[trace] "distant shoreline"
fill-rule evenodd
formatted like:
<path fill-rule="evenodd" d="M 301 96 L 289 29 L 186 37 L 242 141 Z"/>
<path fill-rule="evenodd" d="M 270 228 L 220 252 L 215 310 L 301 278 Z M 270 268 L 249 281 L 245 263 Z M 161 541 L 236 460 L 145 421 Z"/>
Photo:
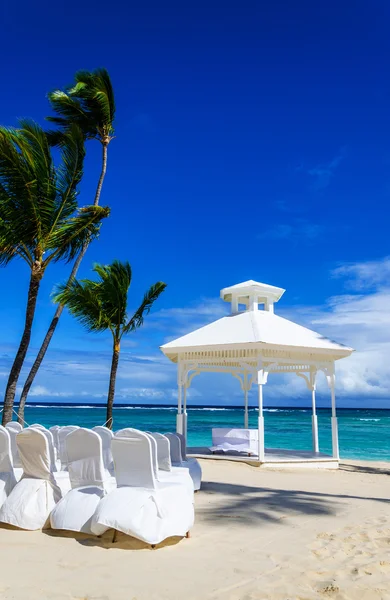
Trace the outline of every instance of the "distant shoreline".
<path fill-rule="evenodd" d="M 53 408 L 69 407 L 80 408 L 105 408 L 105 403 L 77 402 L 49 402 L 39 401 L 35 402 L 31 401 L 26 403 L 26 408 L 30 407 Z M 141 403 L 115 403 L 114 410 L 119 408 L 157 408 L 176 409 L 178 404 L 163 404 Z M 243 405 L 213 405 L 196 404 L 192 405 L 187 405 L 187 410 L 200 409 L 220 409 L 243 410 Z M 311 410 L 311 405 L 295 406 L 273 405 L 264 405 L 264 409 L 295 410 Z M 356 407 L 345 407 L 339 406 L 337 410 L 354 411 L 360 411 L 371 410 L 389 412 L 390 408 Z M 330 407 L 317 407 L 316 410 L 320 412 L 327 412 L 331 410 Z M 248 410 L 256 410 L 258 406 L 252 405 Z M 19 407 L 19 403 L 15 403 L 15 408 Z"/>

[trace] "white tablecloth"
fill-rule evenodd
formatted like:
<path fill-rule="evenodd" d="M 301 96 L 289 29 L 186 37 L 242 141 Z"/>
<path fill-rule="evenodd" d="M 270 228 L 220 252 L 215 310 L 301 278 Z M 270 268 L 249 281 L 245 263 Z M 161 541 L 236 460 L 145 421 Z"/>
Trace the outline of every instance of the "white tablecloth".
<path fill-rule="evenodd" d="M 212 428 L 212 444 L 211 451 L 221 451 L 225 452 L 232 451 L 242 452 L 258 455 L 258 430 L 254 429 L 226 428 Z"/>

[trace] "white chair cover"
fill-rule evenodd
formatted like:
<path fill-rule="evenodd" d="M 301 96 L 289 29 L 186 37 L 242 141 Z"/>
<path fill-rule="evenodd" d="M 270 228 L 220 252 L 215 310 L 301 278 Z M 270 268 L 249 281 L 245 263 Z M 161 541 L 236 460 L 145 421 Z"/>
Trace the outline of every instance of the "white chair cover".
<path fill-rule="evenodd" d="M 193 500 L 193 484 L 190 476 L 187 470 L 178 468 L 167 470 L 167 466 L 170 464 L 169 455 L 169 443 L 167 444 L 160 438 L 161 434 L 152 434 L 139 431 L 139 430 L 128 428 L 117 432 L 116 436 L 121 437 L 123 431 L 125 437 L 128 437 L 130 431 L 133 438 L 141 437 L 142 439 L 145 434 L 150 438 L 152 455 L 152 464 L 155 477 L 157 481 L 169 483 L 182 483 L 188 491 L 192 500 Z M 159 460 L 165 468 L 164 470 L 159 469 Z M 159 441 L 160 449 L 158 452 L 157 439 Z"/>
<path fill-rule="evenodd" d="M 16 441 L 16 436 L 22 429 L 20 424 L 15 422 L 11 422 L 6 425 L 6 428 L 10 436 L 11 450 L 13 460 L 13 464 L 14 468 L 18 468 L 18 469 L 22 468 L 22 465 L 17 446 Z"/>
<path fill-rule="evenodd" d="M 14 474 L 11 449 L 10 435 L 6 428 L 0 425 L 0 508 L 16 484 L 16 479 Z"/>
<path fill-rule="evenodd" d="M 146 432 L 156 441 L 157 449 L 157 457 L 158 469 L 169 472 L 172 470 L 170 454 L 170 447 L 169 440 L 163 435 L 158 433 Z"/>
<path fill-rule="evenodd" d="M 59 450 L 58 457 L 61 464 L 61 470 L 67 470 L 67 457 L 65 443 L 65 439 L 68 434 L 74 431 L 80 427 L 76 426 L 64 426 L 59 429 L 58 434 L 59 446 Z"/>
<path fill-rule="evenodd" d="M 114 467 L 113 463 L 113 459 L 111 449 L 111 442 L 114 436 L 113 432 L 108 428 L 104 426 L 95 426 L 92 430 L 96 432 L 100 437 L 102 441 L 102 446 L 104 467 L 110 472 L 108 473 L 113 473 Z"/>
<path fill-rule="evenodd" d="M 56 451 L 57 457 L 59 454 L 59 434 L 60 426 L 56 425 L 51 427 L 48 430 L 52 432 L 54 445 Z"/>
<path fill-rule="evenodd" d="M 12 428 L 18 432 L 22 431 L 23 429 L 23 427 L 19 422 L 15 421 L 11 421 L 7 423 L 5 427 L 8 429 Z"/>
<path fill-rule="evenodd" d="M 157 467 L 156 476 L 158 480 L 167 482 L 172 481 L 176 483 L 178 478 L 180 478 L 180 482 L 187 487 L 192 498 L 193 496 L 193 483 L 188 471 L 188 469 L 184 468 L 180 465 L 172 465 L 170 455 L 170 443 L 167 437 L 158 433 L 148 433 L 148 435 L 152 437 L 155 444 L 152 443 L 152 453 L 154 458 L 154 462 Z M 156 449 L 154 451 L 154 444 Z"/>
<path fill-rule="evenodd" d="M 51 515 L 51 527 L 55 529 L 68 530 L 87 533 L 91 533 L 91 519 L 101 499 L 106 493 L 107 480 L 103 462 L 101 437 L 96 432 L 83 428 L 78 428 L 66 436 L 65 442 L 69 475 L 72 489 L 55 507 Z"/>
<path fill-rule="evenodd" d="M 172 465 L 188 469 L 188 471 L 193 483 L 193 487 L 194 491 L 200 490 L 201 485 L 202 473 L 200 463 L 195 459 L 183 459 L 182 451 L 184 446 L 184 456 L 186 456 L 185 451 L 185 444 L 184 435 L 182 441 L 180 434 L 174 433 L 166 433 L 165 436 L 169 439 Z"/>
<path fill-rule="evenodd" d="M 51 462 L 47 439 L 39 429 L 29 428 L 24 430 L 17 435 L 17 444 L 20 457 L 23 467 L 23 476 L 13 489 L 0 510 L 0 522 L 7 523 L 23 529 L 31 530 L 43 528 L 55 504 L 61 497 L 61 491 L 55 482 L 51 467 Z"/>
<path fill-rule="evenodd" d="M 108 529 L 113 528 L 150 544 L 156 544 L 171 536 L 184 536 L 192 527 L 194 520 L 194 510 L 193 503 L 185 487 L 181 484 L 163 483 L 156 480 L 153 459 L 152 443 L 153 439 L 146 434 L 129 428 L 120 431 L 111 442 L 118 488 L 102 499 L 92 520 L 92 530 L 96 535 L 100 535 Z"/>
<path fill-rule="evenodd" d="M 51 462 L 51 472 L 57 472 L 56 459 L 54 441 L 52 432 L 43 426 L 38 424 L 33 425 L 29 426 L 29 428 L 36 429 L 42 432 L 45 436 L 47 438 L 50 458 Z"/>
<path fill-rule="evenodd" d="M 193 481 L 194 486 L 194 490 L 198 490 L 201 488 L 202 472 L 201 466 L 199 462 L 196 458 L 192 457 L 187 457 L 186 450 L 186 440 L 185 436 L 179 433 L 174 434 L 179 438 L 181 445 L 181 452 L 182 460 L 181 467 L 188 467 L 190 475 Z"/>

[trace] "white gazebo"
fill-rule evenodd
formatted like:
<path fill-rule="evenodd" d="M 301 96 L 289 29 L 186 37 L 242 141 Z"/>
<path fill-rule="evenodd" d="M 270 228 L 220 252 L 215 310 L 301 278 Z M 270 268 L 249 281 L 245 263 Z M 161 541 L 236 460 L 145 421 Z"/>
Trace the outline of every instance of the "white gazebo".
<path fill-rule="evenodd" d="M 258 451 L 255 460 L 260 465 L 285 463 L 306 465 L 310 462 L 316 462 L 318 466 L 337 466 L 339 458 L 338 433 L 335 393 L 335 361 L 349 356 L 353 349 L 328 339 L 320 334 L 274 314 L 274 304 L 279 301 L 285 290 L 280 288 L 250 280 L 221 290 L 220 298 L 231 304 L 231 314 L 209 324 L 162 346 L 161 350 L 169 359 L 178 364 L 178 400 L 177 431 L 187 437 L 187 391 L 194 377 L 202 372 L 228 372 L 239 380 L 244 396 L 244 429 L 248 429 L 248 393 L 254 383 L 258 390 Z M 268 374 L 293 373 L 304 379 L 311 394 L 312 406 L 312 452 L 266 450 L 264 440 L 263 387 L 267 382 Z M 318 426 L 316 411 L 316 378 L 319 371 L 324 372 L 330 389 L 331 405 L 332 456 L 319 453 Z M 211 453 L 204 449 L 206 455 Z"/>

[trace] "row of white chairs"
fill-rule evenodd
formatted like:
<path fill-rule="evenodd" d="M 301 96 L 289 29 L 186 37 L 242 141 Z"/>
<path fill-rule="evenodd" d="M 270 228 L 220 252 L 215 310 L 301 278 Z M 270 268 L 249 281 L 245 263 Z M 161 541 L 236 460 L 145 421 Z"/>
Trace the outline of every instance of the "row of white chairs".
<path fill-rule="evenodd" d="M 13 423 L 0 428 L 0 521 L 25 529 L 40 529 L 46 525 L 49 517 L 51 527 L 99 535 L 112 528 L 154 545 L 173 535 L 184 536 L 190 529 L 194 520 L 193 492 L 200 487 L 201 471 L 199 463 L 182 455 L 185 442 L 179 434 L 151 434 L 128 428 L 113 433 L 105 427 L 98 427 L 93 430 L 72 426 L 48 430 L 39 424 L 17 431 L 17 424 Z"/>

